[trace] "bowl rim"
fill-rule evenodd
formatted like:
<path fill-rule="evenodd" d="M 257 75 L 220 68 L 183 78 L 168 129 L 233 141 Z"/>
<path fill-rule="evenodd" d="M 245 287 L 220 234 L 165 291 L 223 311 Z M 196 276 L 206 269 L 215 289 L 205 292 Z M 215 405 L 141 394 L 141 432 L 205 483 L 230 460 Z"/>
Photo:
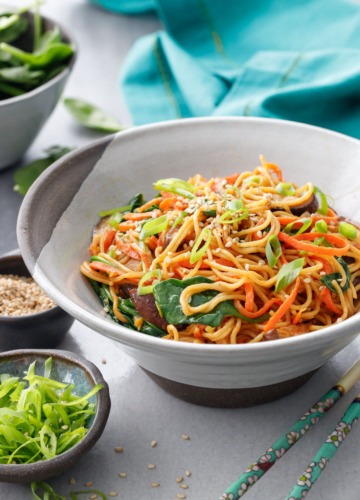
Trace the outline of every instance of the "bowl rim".
<path fill-rule="evenodd" d="M 331 325 L 319 331 L 309 332 L 304 335 L 282 339 L 280 343 L 276 341 L 272 341 L 243 344 L 201 344 L 182 342 L 164 342 L 163 339 L 144 334 L 134 336 L 134 331 L 116 323 L 106 317 L 102 318 L 94 313 L 86 310 L 66 297 L 50 282 L 41 268 L 37 268 L 36 278 L 42 289 L 66 311 L 84 324 L 105 336 L 126 345 L 152 351 L 186 354 L 189 358 L 189 363 L 192 356 L 217 357 L 226 354 L 231 355 L 233 360 L 242 353 L 246 355 L 259 355 L 275 353 L 281 348 L 283 353 L 292 352 L 307 339 L 306 349 L 303 345 L 304 352 L 310 352 L 316 347 L 326 344 L 331 340 L 341 339 L 351 331 L 351 327 L 360 320 L 360 312 L 341 323 Z M 249 123 L 269 125 L 281 128 L 290 127 L 308 131 L 349 142 L 355 145 L 360 149 L 360 141 L 344 134 L 316 126 L 293 121 L 259 117 L 236 117 L 232 116 L 216 117 L 211 116 L 171 120 L 162 122 L 157 122 L 128 129 L 96 140 L 69 153 L 52 164 L 49 168 L 45 170 L 30 188 L 24 199 L 20 208 L 17 227 L 18 241 L 25 261 L 30 269 L 35 269 L 36 261 L 27 247 L 26 240 L 29 219 L 28 215 L 33 199 L 39 186 L 66 162 L 74 163 L 77 157 L 88 154 L 114 140 L 126 140 L 134 137 L 139 137 L 152 131 L 159 132 L 174 128 L 225 123 Z"/>
<path fill-rule="evenodd" d="M 17 316 L 10 316 L 0 315 L 0 323 L 13 323 L 22 322 L 30 319 L 35 321 L 44 317 L 50 314 L 55 314 L 59 312 L 63 312 L 65 314 L 69 314 L 60 307 L 60 306 L 55 303 L 55 305 L 47 310 L 30 314 L 23 315 Z M 15 249 L 5 254 L 0 256 L 0 263 L 9 258 L 17 259 L 21 262 L 26 266 L 25 262 L 21 254 L 19 249 Z M 0 271 L 0 275 L 4 275 L 4 271 Z M 29 273 L 30 277 L 33 279 L 30 272 Z M 13 274 L 11 271 L 9 274 Z M 22 274 L 18 276 L 23 276 Z"/>
<path fill-rule="evenodd" d="M 111 406 L 109 387 L 102 374 L 95 364 L 80 355 L 65 350 L 49 349 L 19 349 L 0 353 L 0 365 L 3 360 L 8 360 L 29 356 L 40 357 L 45 359 L 51 357 L 72 363 L 83 370 L 94 385 L 101 383 L 104 387 L 96 394 L 97 398 L 96 410 L 93 422 L 88 431 L 81 441 L 65 452 L 52 458 L 27 464 L 0 464 L 0 475 L 7 475 L 14 478 L 19 473 L 35 476 L 37 472 L 42 472 L 48 468 L 56 470 L 57 466 L 63 463 L 81 456 L 93 446 L 104 430 L 109 414 Z M 92 440 L 98 436 L 93 443 Z"/>
<path fill-rule="evenodd" d="M 63 70 L 52 78 L 39 86 L 21 95 L 7 98 L 0 100 L 0 108 L 5 107 L 8 103 L 9 105 L 17 103 L 35 96 L 45 90 L 55 85 L 64 78 L 70 73 L 74 65 L 77 58 L 78 52 L 78 45 L 72 35 L 69 35 L 69 32 L 63 27 L 61 23 L 47 16 L 40 13 L 41 19 L 45 21 L 49 22 L 58 27 L 62 36 L 64 36 L 69 39 L 69 44 L 72 46 L 74 51 L 69 62 Z M 29 15 L 33 16 L 33 11 L 28 11 Z M 15 10 L 13 6 L 9 6 L 9 8 Z"/>

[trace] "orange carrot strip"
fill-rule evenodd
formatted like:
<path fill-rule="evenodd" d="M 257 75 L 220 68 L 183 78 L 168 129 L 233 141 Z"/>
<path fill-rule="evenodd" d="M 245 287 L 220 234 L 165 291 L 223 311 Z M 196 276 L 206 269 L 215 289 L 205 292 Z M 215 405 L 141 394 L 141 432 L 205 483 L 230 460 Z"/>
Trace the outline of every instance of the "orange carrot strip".
<path fill-rule="evenodd" d="M 148 252 L 142 252 L 141 255 L 141 259 L 145 266 L 147 270 L 150 269 L 150 268 L 152 261 L 150 256 Z"/>
<path fill-rule="evenodd" d="M 332 273 L 332 268 L 329 262 L 321 257 L 316 256 L 315 255 L 314 260 L 321 262 L 323 266 L 323 271 L 327 273 L 325 274 L 329 274 Z"/>
<path fill-rule="evenodd" d="M 193 269 L 196 265 L 198 263 L 191 264 L 189 260 L 190 259 L 183 259 L 179 261 L 178 260 L 177 265 L 183 267 L 187 269 Z M 210 266 L 207 264 L 203 262 L 202 262 L 199 268 L 200 269 L 210 269 Z"/>
<path fill-rule="evenodd" d="M 229 176 L 225 177 L 225 181 L 226 180 L 228 184 L 232 185 L 235 184 L 235 183 L 238 178 L 240 174 L 239 173 L 235 173 Z"/>
<path fill-rule="evenodd" d="M 330 290 L 326 287 L 324 285 L 324 287 L 320 292 L 320 297 L 323 302 L 329 310 L 340 316 L 342 315 L 342 310 L 338 308 L 334 302 L 333 301 Z"/>
<path fill-rule="evenodd" d="M 160 214 L 160 210 L 154 210 L 150 212 L 138 213 L 128 213 L 124 215 L 124 219 L 126 220 L 133 221 L 139 221 L 150 218 L 156 217 Z"/>
<path fill-rule="evenodd" d="M 296 280 L 295 285 L 291 293 L 279 308 L 269 320 L 265 326 L 264 331 L 266 332 L 270 330 L 276 326 L 276 325 L 290 308 L 296 298 L 300 284 L 300 280 L 299 276 Z"/>
<path fill-rule="evenodd" d="M 272 170 L 277 176 L 279 180 L 279 181 L 283 181 L 283 175 L 281 169 L 275 164 L 266 162 L 265 166 L 270 170 Z"/>
<path fill-rule="evenodd" d="M 114 230 L 108 230 L 106 234 L 104 240 L 104 251 L 107 252 L 113 241 L 116 234 L 116 231 Z"/>
<path fill-rule="evenodd" d="M 119 250 L 133 259 L 137 260 L 141 260 L 141 251 L 139 250 L 135 247 L 122 241 L 118 236 L 116 239 L 116 245 Z"/>
<path fill-rule="evenodd" d="M 98 261 L 94 261 L 90 263 L 89 262 L 89 266 L 92 270 L 106 273 L 109 277 L 120 276 L 121 272 L 114 267 L 110 265 Z"/>
<path fill-rule="evenodd" d="M 266 313 L 274 304 L 278 304 L 282 301 L 279 300 L 281 299 L 273 298 L 270 300 L 256 312 L 250 312 L 246 310 L 246 308 L 241 305 L 240 301 L 236 299 L 234 300 L 234 304 L 236 308 L 242 315 L 246 316 L 251 319 L 256 318 Z"/>
<path fill-rule="evenodd" d="M 148 209 L 149 208 L 154 205 L 159 205 L 163 198 L 161 197 L 157 197 L 147 202 L 143 205 L 136 209 L 136 212 L 141 213 Z"/>
<path fill-rule="evenodd" d="M 154 250 L 157 248 L 158 244 L 158 240 L 155 235 L 149 236 L 151 237 L 146 238 L 145 242 L 148 247 L 152 250 Z"/>
<path fill-rule="evenodd" d="M 159 205 L 160 210 L 161 210 L 164 212 L 174 207 L 175 203 L 178 201 L 176 197 L 170 197 L 172 198 L 167 198 L 163 199 Z"/>
<path fill-rule="evenodd" d="M 131 229 L 136 229 L 136 225 L 135 223 L 131 223 L 127 222 L 128 223 L 119 223 L 118 228 L 119 231 L 122 232 L 126 232 Z"/>
<path fill-rule="evenodd" d="M 278 239 L 287 245 L 300 250 L 311 252 L 316 254 L 331 255 L 341 256 L 346 254 L 349 249 L 349 243 L 341 237 L 330 233 L 322 234 L 324 233 L 304 233 L 299 235 L 291 236 L 279 231 Z M 337 247 L 329 247 L 319 246 L 309 243 L 307 243 L 303 240 L 314 240 L 322 237 L 332 244 L 337 245 Z"/>
<path fill-rule="evenodd" d="M 296 314 L 293 320 L 292 321 L 292 325 L 294 325 L 298 324 L 301 319 L 301 317 L 302 313 L 306 310 L 304 309 L 300 309 Z"/>
<path fill-rule="evenodd" d="M 244 285 L 246 297 L 245 300 L 245 308 L 248 312 L 252 312 L 254 307 L 254 289 L 252 284 L 250 283 L 245 283 Z"/>
<path fill-rule="evenodd" d="M 333 210 L 329 208 L 328 211 L 330 215 L 324 216 L 319 214 L 317 215 L 310 215 L 310 217 L 314 223 L 320 220 L 324 220 L 326 223 L 335 222 L 339 219 L 338 218 L 336 214 Z M 294 229 L 297 229 L 301 224 L 298 217 L 294 216 L 282 217 L 282 216 L 277 218 L 281 226 L 285 226 L 290 223 L 294 223 Z"/>

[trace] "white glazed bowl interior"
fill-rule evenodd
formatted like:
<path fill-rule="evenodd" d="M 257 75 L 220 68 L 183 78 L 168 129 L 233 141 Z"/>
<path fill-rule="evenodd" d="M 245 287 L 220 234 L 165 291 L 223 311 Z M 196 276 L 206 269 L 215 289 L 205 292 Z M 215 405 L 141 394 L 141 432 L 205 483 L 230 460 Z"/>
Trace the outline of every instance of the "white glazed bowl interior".
<path fill-rule="evenodd" d="M 228 175 L 237 171 L 251 170 L 259 164 L 259 155 L 263 153 L 268 161 L 276 163 L 283 169 L 285 179 L 299 183 L 312 182 L 333 198 L 333 205 L 338 212 L 350 218 L 360 220 L 360 180 L 358 176 L 360 161 L 360 142 L 345 136 L 314 127 L 282 121 L 251 118 L 202 118 L 154 124 L 121 133 L 66 156 L 41 176 L 27 195 L 21 209 L 18 227 L 18 239 L 24 259 L 39 284 L 60 306 L 78 319 L 98 332 L 113 339 L 143 368 L 166 379 L 204 388 L 250 388 L 270 385 L 295 378 L 316 369 L 353 340 L 359 332 L 360 315 L 320 331 L 297 337 L 264 343 L 243 345 L 193 345 L 162 340 L 131 331 L 112 322 L 106 315 L 87 281 L 79 272 L 80 263 L 88 257 L 91 230 L 98 220 L 98 211 L 122 205 L 135 193 L 142 192 L 147 197 L 151 196 L 153 182 L 164 177 L 188 178 L 198 172 L 207 177 Z"/>

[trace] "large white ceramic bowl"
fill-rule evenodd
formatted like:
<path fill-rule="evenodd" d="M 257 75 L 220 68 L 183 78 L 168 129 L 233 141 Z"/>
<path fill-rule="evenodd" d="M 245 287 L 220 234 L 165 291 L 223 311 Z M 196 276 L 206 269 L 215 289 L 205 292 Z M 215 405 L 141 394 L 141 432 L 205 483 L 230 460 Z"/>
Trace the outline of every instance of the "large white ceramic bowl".
<path fill-rule="evenodd" d="M 334 208 L 349 218 L 360 220 L 360 180 L 358 174 L 360 162 L 360 142 L 345 136 L 314 127 L 284 121 L 250 118 L 205 118 L 168 122 L 141 127 L 108 137 L 64 157 L 40 177 L 26 196 L 21 208 L 18 225 L 18 240 L 25 261 L 36 281 L 62 308 L 101 334 L 111 338 L 160 384 L 167 390 L 180 397 L 197 403 L 224 406 L 238 406 L 264 402 L 286 394 L 300 385 L 318 368 L 355 338 L 360 330 L 360 315 L 320 331 L 292 338 L 256 344 L 240 345 L 201 345 L 162 340 L 129 330 L 114 323 L 107 317 L 87 281 L 79 272 L 80 263 L 87 258 L 91 231 L 98 219 L 98 211 L 122 205 L 137 191 L 150 197 L 153 181 L 167 177 L 186 178 L 198 172 L 208 177 L 252 169 L 259 164 L 259 154 L 264 154 L 267 160 L 276 163 L 283 169 L 286 179 L 300 183 L 312 181 L 334 199 Z"/>

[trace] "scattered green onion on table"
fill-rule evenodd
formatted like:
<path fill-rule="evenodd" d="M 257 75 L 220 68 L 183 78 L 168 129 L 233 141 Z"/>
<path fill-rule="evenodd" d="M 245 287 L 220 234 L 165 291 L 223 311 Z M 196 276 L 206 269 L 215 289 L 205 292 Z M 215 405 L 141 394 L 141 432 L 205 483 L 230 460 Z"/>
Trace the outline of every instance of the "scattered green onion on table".
<path fill-rule="evenodd" d="M 282 436 L 260 456 L 258 460 L 250 465 L 244 472 L 221 496 L 219 500 L 238 500 L 302 437 L 341 399 L 360 378 L 360 359 L 350 368 L 334 387 L 325 394 Z M 339 445 L 349 433 L 352 427 L 360 416 L 360 399 L 358 395 L 348 407 L 343 417 L 334 430 L 328 437 L 295 485 L 285 500 L 299 500 L 305 497 L 307 493 L 318 478 L 320 474 L 337 449 Z"/>

